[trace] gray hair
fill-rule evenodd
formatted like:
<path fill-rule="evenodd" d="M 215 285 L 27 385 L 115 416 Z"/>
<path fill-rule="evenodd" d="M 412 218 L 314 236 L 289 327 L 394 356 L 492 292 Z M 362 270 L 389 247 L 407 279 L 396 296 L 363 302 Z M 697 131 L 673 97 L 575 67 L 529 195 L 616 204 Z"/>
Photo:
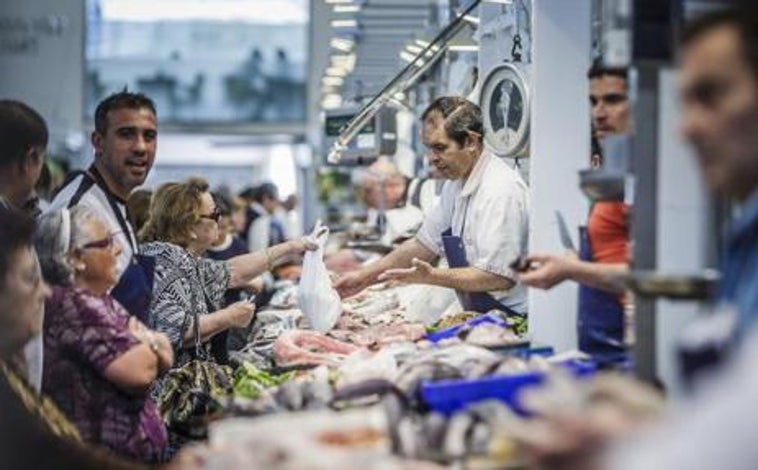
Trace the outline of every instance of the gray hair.
<path fill-rule="evenodd" d="M 403 175 L 398 168 L 397 165 L 385 157 L 381 157 L 361 173 L 359 179 L 360 185 L 365 187 L 386 180 L 402 179 Z"/>
<path fill-rule="evenodd" d="M 62 286 L 70 286 L 73 282 L 74 270 L 70 260 L 70 255 L 73 249 L 91 241 L 91 236 L 88 227 L 91 220 L 101 220 L 97 214 L 88 207 L 82 205 L 78 205 L 70 209 L 60 209 L 44 213 L 38 220 L 38 226 L 34 238 L 34 243 L 38 256 L 43 277 L 48 284 Z"/>
<path fill-rule="evenodd" d="M 479 135 L 481 144 L 484 134 L 483 121 L 481 109 L 475 104 L 462 97 L 452 96 L 444 96 L 437 99 L 428 106 L 422 115 L 422 121 L 424 121 L 433 114 L 438 114 L 442 116 L 444 123 L 444 128 L 448 138 L 456 142 L 459 146 L 463 147 L 466 141 L 470 136 L 469 131 Z"/>

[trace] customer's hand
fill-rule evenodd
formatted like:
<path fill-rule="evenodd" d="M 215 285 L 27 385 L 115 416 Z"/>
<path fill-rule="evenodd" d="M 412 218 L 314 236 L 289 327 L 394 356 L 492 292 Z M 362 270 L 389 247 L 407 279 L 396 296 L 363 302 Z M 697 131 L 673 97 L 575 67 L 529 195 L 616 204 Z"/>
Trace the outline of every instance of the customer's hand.
<path fill-rule="evenodd" d="M 425 261 L 415 258 L 412 260 L 412 264 L 411 268 L 391 269 L 387 270 L 380 274 L 378 278 L 379 281 L 397 281 L 410 284 L 429 284 L 434 274 L 435 268 Z"/>
<path fill-rule="evenodd" d="M 317 250 L 318 246 L 311 237 L 302 237 L 301 238 L 289 241 L 290 247 L 289 252 L 292 254 L 301 254 L 307 251 L 312 251 Z"/>
<path fill-rule="evenodd" d="M 340 276 L 334 286 L 341 298 L 349 298 L 359 293 L 372 284 L 371 280 L 364 272 L 359 270 L 360 271 L 354 271 Z"/>
<path fill-rule="evenodd" d="M 255 305 L 247 300 L 243 300 L 230 305 L 225 309 L 228 313 L 229 327 L 245 328 L 249 325 L 254 316 L 255 309 Z"/>
<path fill-rule="evenodd" d="M 527 266 L 530 266 L 529 270 L 523 273 L 519 274 L 519 280 L 524 284 L 528 286 L 547 290 L 571 277 L 572 267 L 577 258 L 574 253 L 564 255 L 544 254 L 535 254 L 529 255 L 526 259 Z"/>

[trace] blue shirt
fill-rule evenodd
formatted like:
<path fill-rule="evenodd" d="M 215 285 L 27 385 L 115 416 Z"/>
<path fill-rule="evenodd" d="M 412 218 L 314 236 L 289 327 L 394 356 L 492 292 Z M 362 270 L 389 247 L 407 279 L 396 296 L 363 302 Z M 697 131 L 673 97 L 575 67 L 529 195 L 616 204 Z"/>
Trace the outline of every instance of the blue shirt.
<path fill-rule="evenodd" d="M 719 303 L 731 305 L 738 313 L 736 337 L 740 340 L 752 326 L 758 316 L 758 190 L 746 201 L 741 214 L 733 223 L 728 233 L 726 252 L 722 267 L 722 280 L 717 299 Z"/>

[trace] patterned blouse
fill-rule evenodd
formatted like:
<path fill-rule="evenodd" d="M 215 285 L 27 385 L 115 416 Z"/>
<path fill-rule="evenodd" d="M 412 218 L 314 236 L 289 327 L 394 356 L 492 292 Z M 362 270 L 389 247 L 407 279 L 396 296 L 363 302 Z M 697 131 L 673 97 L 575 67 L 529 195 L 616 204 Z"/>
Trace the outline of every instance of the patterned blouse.
<path fill-rule="evenodd" d="M 44 327 L 44 367 L 43 390 L 77 426 L 83 439 L 109 448 L 117 453 L 140 461 L 155 462 L 163 459 L 167 443 L 167 433 L 155 404 L 147 393 L 137 396 L 125 393 L 103 375 L 109 364 L 140 343 L 128 329 L 129 316 L 124 308 L 108 295 L 97 296 L 83 289 L 74 287 L 55 287 L 51 298 L 47 300 Z"/>
<path fill-rule="evenodd" d="M 194 346 L 184 347 L 182 341 L 186 332 L 194 329 L 194 318 L 219 310 L 230 282 L 230 271 L 228 263 L 193 256 L 186 250 L 177 245 L 165 242 L 151 242 L 141 246 L 141 253 L 155 258 L 153 297 L 150 308 L 149 319 L 150 327 L 167 335 L 174 349 L 175 357 L 174 367 L 181 367 L 190 361 L 193 357 Z M 206 360 L 210 358 L 209 350 L 211 342 L 207 341 L 201 345 L 201 352 Z"/>

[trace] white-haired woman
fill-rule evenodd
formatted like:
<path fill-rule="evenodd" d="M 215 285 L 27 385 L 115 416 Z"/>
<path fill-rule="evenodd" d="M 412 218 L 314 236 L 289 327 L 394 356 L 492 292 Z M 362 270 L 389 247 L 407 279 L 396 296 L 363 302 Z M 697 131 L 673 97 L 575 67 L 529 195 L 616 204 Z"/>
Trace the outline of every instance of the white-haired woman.
<path fill-rule="evenodd" d="M 98 215 L 80 205 L 70 210 L 64 209 L 45 214 L 40 219 L 35 241 L 43 276 L 53 288 L 52 296 L 47 300 L 44 326 L 45 358 L 43 389 L 77 426 L 84 440 L 108 447 L 118 454 L 144 461 L 158 461 L 164 458 L 167 442 L 166 429 L 148 392 L 153 382 L 173 364 L 173 351 L 166 335 L 149 330 L 135 318 L 130 318 L 125 309 L 108 294 L 118 280 L 116 261 L 121 248 Z"/>

